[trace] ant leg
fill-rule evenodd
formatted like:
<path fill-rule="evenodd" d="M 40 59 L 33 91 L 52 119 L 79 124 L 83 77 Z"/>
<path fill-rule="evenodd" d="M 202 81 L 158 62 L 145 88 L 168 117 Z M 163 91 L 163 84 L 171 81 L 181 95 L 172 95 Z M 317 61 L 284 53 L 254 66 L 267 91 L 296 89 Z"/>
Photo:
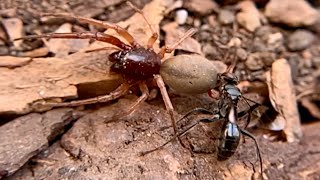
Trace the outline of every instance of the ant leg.
<path fill-rule="evenodd" d="M 170 53 L 181 43 L 186 39 L 196 33 L 196 29 L 192 28 L 190 29 L 177 41 L 173 44 L 169 45 L 164 45 L 166 46 L 161 47 L 160 52 L 158 54 L 162 60 L 163 56 L 164 58 L 165 53 Z"/>
<path fill-rule="evenodd" d="M 126 94 L 129 89 L 130 85 L 129 84 L 125 82 L 126 83 L 121 84 L 118 88 L 111 92 L 110 94 L 96 97 L 82 100 L 78 100 L 69 102 L 55 103 L 45 103 L 44 106 L 55 107 L 68 107 L 84 105 L 90 104 L 107 102 L 118 98 Z"/>
<path fill-rule="evenodd" d="M 184 119 L 189 116 L 193 113 L 200 113 L 214 115 L 212 114 L 215 114 L 210 111 L 206 109 L 202 108 L 196 108 L 192 110 L 187 113 L 175 123 L 178 124 Z M 164 130 L 170 127 L 171 126 L 168 126 L 161 128 L 160 131 Z"/>
<path fill-rule="evenodd" d="M 128 31 L 121 27 L 115 24 L 107 22 L 105 22 L 90 18 L 82 17 L 71 14 L 65 13 L 44 13 L 40 15 L 47 16 L 51 16 L 68 18 L 72 18 L 77 20 L 77 21 L 86 23 L 91 24 L 96 26 L 101 27 L 108 29 L 113 29 L 120 35 L 124 38 L 133 46 L 140 46 L 134 39 L 133 37 Z"/>
<path fill-rule="evenodd" d="M 106 34 L 99 32 L 94 32 L 96 33 L 90 32 L 81 32 L 79 33 L 56 33 L 37 35 L 32 35 L 19 38 L 15 39 L 16 40 L 26 39 L 43 38 L 56 38 L 75 39 L 96 39 L 94 40 L 105 42 L 116 46 L 120 48 L 121 49 L 131 49 L 131 47 L 127 45 L 117 38 L 111 35 Z"/>
<path fill-rule="evenodd" d="M 158 146 L 158 147 L 148 151 L 140 152 L 140 155 L 143 156 L 145 155 L 161 149 L 168 144 L 173 141 L 177 138 L 178 138 L 184 135 L 190 130 L 197 125 L 202 122 L 205 123 L 213 122 L 217 120 L 220 120 L 218 119 L 213 118 L 211 119 L 201 119 L 197 121 L 191 125 L 183 131 L 178 134 L 175 134 L 174 137 L 169 140 L 160 146 Z"/>
<path fill-rule="evenodd" d="M 129 1 L 127 1 L 127 4 L 137 12 L 142 15 L 142 16 L 145 20 L 148 25 L 150 30 L 151 30 L 152 34 L 152 35 L 149 39 L 147 44 L 147 48 L 152 48 L 153 46 L 153 45 L 158 38 L 159 35 L 158 34 L 152 27 L 150 22 L 148 18 L 145 16 L 143 11 L 139 9 Z"/>
<path fill-rule="evenodd" d="M 158 87 L 159 87 L 163 100 L 165 104 L 165 106 L 170 116 L 172 125 L 174 132 L 175 136 L 177 134 L 177 130 L 176 123 L 174 115 L 174 109 L 170 99 L 164 83 L 162 77 L 159 75 L 154 75 L 154 80 L 155 78 Z M 183 145 L 183 144 L 180 138 L 178 138 L 179 142 Z"/>
<path fill-rule="evenodd" d="M 255 137 L 249 132 L 245 130 L 241 129 L 240 128 L 241 133 L 246 136 L 250 138 L 254 141 L 255 145 L 256 145 L 258 158 L 259 158 L 260 166 L 261 176 L 263 180 L 263 173 L 262 160 L 259 146 Z"/>
<path fill-rule="evenodd" d="M 113 119 L 119 119 L 120 117 L 128 115 L 132 113 L 137 107 L 139 105 L 147 99 L 149 95 L 149 91 L 146 84 L 145 83 L 144 81 L 143 83 L 139 83 L 139 87 L 142 93 L 142 94 L 128 109 L 124 112 L 118 113 L 113 116 Z"/>
<path fill-rule="evenodd" d="M 248 116 L 246 124 L 244 129 L 246 129 L 249 124 L 251 120 L 251 114 L 253 111 L 255 109 L 261 105 L 262 104 L 257 103 L 254 101 L 246 98 L 242 96 L 242 97 L 249 107 L 248 114 Z M 253 106 L 250 105 L 248 101 L 255 103 Z"/>

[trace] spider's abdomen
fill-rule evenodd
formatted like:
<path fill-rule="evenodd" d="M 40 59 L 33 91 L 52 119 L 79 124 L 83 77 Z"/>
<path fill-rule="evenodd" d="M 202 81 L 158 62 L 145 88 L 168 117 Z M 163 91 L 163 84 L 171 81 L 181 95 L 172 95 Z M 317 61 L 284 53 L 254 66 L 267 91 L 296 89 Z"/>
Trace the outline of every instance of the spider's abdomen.
<path fill-rule="evenodd" d="M 156 74 L 159 74 L 160 69 L 161 61 L 160 57 L 152 50 L 150 50 L 143 48 L 140 48 L 136 49 L 120 51 L 110 54 L 109 59 L 110 61 L 115 62 L 111 67 L 111 71 L 124 75 L 124 77 L 131 79 L 136 79 L 136 80 L 149 78 Z"/>

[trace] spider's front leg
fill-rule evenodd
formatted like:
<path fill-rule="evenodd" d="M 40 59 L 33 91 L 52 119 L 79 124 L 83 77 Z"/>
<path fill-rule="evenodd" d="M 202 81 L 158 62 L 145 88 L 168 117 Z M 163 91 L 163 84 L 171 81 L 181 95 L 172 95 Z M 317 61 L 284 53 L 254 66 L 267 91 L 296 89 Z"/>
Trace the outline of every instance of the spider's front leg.
<path fill-rule="evenodd" d="M 99 41 L 105 42 L 113 45 L 125 50 L 127 49 L 131 49 L 131 46 L 127 45 L 117 38 L 111 35 L 106 34 L 99 32 L 80 32 L 78 33 L 55 33 L 38 35 L 34 35 L 26 36 L 20 38 L 14 39 L 17 40 L 27 39 L 44 38 L 54 38 L 73 39 L 93 39 Z"/>
<path fill-rule="evenodd" d="M 111 23 L 97 20 L 95 19 L 77 16 L 72 14 L 64 13 L 43 13 L 40 15 L 46 16 L 50 16 L 68 18 L 72 18 L 80 22 L 88 23 L 89 24 L 107 29 L 113 29 L 120 35 L 129 42 L 131 46 L 135 46 L 139 44 L 134 40 L 133 36 L 128 32 L 128 31 L 121 27 L 116 24 Z"/>

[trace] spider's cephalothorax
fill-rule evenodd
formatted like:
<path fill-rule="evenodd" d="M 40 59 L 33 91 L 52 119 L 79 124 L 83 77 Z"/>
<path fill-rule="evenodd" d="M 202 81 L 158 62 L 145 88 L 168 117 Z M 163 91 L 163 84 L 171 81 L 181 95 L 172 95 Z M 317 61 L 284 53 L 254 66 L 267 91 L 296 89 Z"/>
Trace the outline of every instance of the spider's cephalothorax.
<path fill-rule="evenodd" d="M 152 78 L 154 74 L 159 74 L 160 69 L 161 61 L 160 57 L 151 49 L 146 49 L 142 47 L 141 48 L 126 50 L 115 52 L 109 55 L 109 60 L 115 63 L 111 66 L 111 70 L 114 72 L 122 74 L 125 78 L 137 80 L 144 80 L 150 78 Z"/>

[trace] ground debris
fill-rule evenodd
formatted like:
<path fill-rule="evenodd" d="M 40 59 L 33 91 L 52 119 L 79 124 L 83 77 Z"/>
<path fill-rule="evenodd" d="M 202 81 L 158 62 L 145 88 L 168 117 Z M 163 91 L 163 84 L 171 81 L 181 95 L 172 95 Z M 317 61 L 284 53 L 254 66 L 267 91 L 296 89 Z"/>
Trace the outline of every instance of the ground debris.
<path fill-rule="evenodd" d="M 285 133 L 287 141 L 290 142 L 299 141 L 302 136 L 300 119 L 297 105 L 297 101 L 292 80 L 291 72 L 290 67 L 286 59 L 278 59 L 272 64 L 272 68 L 267 74 L 267 81 L 269 92 L 269 97 L 272 104 L 275 109 L 279 114 L 283 118 L 284 118 L 286 122 L 285 127 L 282 131 Z"/>
<path fill-rule="evenodd" d="M 48 143 L 53 140 L 56 136 L 60 134 L 64 131 L 64 127 L 74 120 L 79 117 L 72 109 L 68 108 L 58 109 L 47 112 L 44 114 L 40 114 L 34 113 L 20 117 L 0 127 L 0 169 L 8 172 L 7 175 L 11 175 L 21 167 L 31 158 L 36 155 L 41 151 L 47 149 L 49 145 Z"/>

